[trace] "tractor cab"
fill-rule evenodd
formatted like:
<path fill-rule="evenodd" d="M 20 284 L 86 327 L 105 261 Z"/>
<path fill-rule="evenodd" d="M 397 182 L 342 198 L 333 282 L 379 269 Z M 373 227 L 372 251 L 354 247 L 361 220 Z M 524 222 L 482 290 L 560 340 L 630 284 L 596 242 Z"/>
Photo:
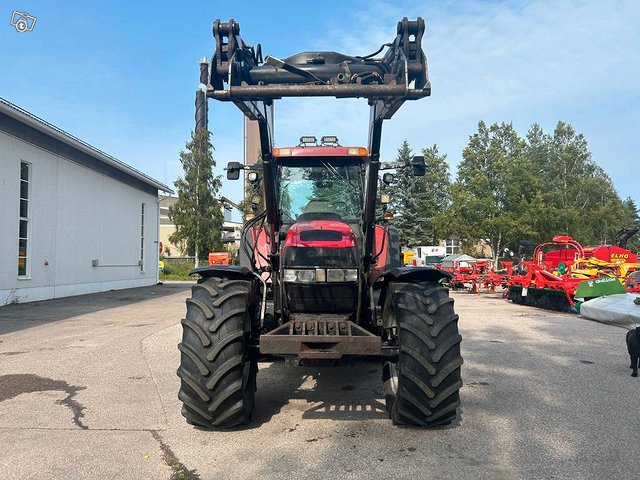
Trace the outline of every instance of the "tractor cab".
<path fill-rule="evenodd" d="M 274 149 L 274 162 L 276 173 L 276 190 L 281 221 L 280 237 L 284 238 L 280 253 L 283 269 L 283 309 L 289 317 L 298 314 L 342 313 L 344 319 L 355 320 L 363 273 L 360 264 L 362 244 L 362 211 L 364 207 L 364 181 L 365 165 L 368 153 L 365 148 L 339 146 L 337 137 L 323 137 L 319 146 L 314 137 L 302 137 L 299 147 Z"/>
<path fill-rule="evenodd" d="M 282 222 L 282 231 L 286 232 L 290 226 L 298 222 L 307 222 L 321 220 L 342 222 L 356 228 L 361 233 L 362 211 L 364 207 L 364 189 L 365 167 L 368 153 L 366 148 L 340 147 L 336 142 L 335 146 L 310 146 L 301 142 L 316 138 L 314 137 L 302 137 L 300 146 L 292 148 L 276 148 L 273 155 L 276 174 L 276 186 L 280 217 Z"/>

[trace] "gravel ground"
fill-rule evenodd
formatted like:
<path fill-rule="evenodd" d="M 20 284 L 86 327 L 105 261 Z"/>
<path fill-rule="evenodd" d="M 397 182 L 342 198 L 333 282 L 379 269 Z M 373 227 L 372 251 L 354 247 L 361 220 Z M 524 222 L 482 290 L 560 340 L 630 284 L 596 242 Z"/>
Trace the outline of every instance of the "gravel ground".
<path fill-rule="evenodd" d="M 640 442 L 640 380 L 631 378 L 623 329 L 587 321 L 579 317 L 513 305 L 497 296 L 454 293 L 463 341 L 463 372 L 462 407 L 454 426 L 432 430 L 393 427 L 383 408 L 380 362 L 366 359 L 351 367 L 327 368 L 285 367 L 282 362 L 261 362 L 254 422 L 240 430 L 217 432 L 198 430 L 184 423 L 177 398 L 180 325 L 189 284 L 177 283 L 0 308 L 0 470 L 3 478 L 148 479 L 303 478 L 307 479 L 416 478 L 462 479 L 495 478 L 567 479 L 636 478 L 638 446 Z"/>

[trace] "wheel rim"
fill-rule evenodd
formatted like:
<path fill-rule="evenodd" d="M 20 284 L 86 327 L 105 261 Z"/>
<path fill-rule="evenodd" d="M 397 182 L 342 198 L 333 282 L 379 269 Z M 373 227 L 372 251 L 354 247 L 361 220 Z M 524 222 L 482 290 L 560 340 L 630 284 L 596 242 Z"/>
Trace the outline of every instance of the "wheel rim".
<path fill-rule="evenodd" d="M 386 407 L 389 413 L 392 410 L 396 397 L 398 389 L 398 375 L 397 364 L 392 362 L 385 362 L 383 369 L 383 389 Z"/>

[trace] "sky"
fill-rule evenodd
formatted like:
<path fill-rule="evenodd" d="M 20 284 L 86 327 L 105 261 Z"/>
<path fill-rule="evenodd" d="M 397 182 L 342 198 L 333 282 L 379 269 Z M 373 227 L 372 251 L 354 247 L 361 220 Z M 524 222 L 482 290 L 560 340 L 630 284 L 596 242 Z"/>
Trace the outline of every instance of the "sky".
<path fill-rule="evenodd" d="M 640 2 L 635 0 L 426 1 L 252 1 L 102 1 L 0 0 L 0 96 L 61 128 L 170 186 L 183 173 L 178 157 L 194 126 L 194 96 L 199 80 L 198 60 L 211 55 L 215 46 L 211 31 L 213 19 L 234 19 L 241 25 L 241 36 L 248 45 L 262 44 L 263 53 L 282 58 L 306 50 L 333 50 L 350 55 L 367 55 L 395 37 L 396 22 L 405 16 L 411 19 L 421 15 L 427 25 L 422 47 L 428 57 L 432 97 L 406 104 L 383 128 L 382 160 L 393 160 L 402 141 L 406 139 L 415 151 L 434 144 L 446 155 L 454 177 L 462 150 L 479 122 L 511 122 L 523 137 L 534 122 L 550 133 L 559 119 L 571 123 L 587 140 L 594 160 L 608 172 L 622 197 L 630 196 L 639 203 L 640 164 L 635 143 L 640 137 Z M 277 146 L 296 145 L 301 135 L 338 135 L 342 145 L 367 145 L 369 111 L 365 100 L 285 99 L 276 104 L 275 142 Z M 218 175 L 228 161 L 243 161 L 242 114 L 231 104 L 210 101 L 208 126 L 212 132 Z M 32 31 L 19 33 L 10 23 L 13 11 L 27 12 L 37 19 Z M 224 180 L 221 194 L 240 201 L 241 185 Z"/>

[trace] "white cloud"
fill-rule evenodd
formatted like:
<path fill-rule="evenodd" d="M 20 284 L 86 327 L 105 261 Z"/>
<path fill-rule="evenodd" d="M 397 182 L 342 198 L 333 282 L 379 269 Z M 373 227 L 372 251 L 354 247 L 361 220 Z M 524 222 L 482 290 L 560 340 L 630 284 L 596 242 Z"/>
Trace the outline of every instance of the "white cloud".
<path fill-rule="evenodd" d="M 366 54 L 394 37 L 396 23 L 403 15 L 412 18 L 422 15 L 428 26 L 422 45 L 428 58 L 433 91 L 432 98 L 407 103 L 384 128 L 383 154 L 387 158 L 393 156 L 401 141 L 406 138 L 416 148 L 438 143 L 454 164 L 478 120 L 495 121 L 513 121 L 523 134 L 531 123 L 540 122 L 548 131 L 559 119 L 572 121 L 578 131 L 590 131 L 588 138 L 596 160 L 611 172 L 623 195 L 635 193 L 627 175 L 640 176 L 640 167 L 631 165 L 618 144 L 615 159 L 607 147 L 608 138 L 598 132 L 616 130 L 628 143 L 627 154 L 636 149 L 631 144 L 638 135 L 638 126 L 628 125 L 628 118 L 617 115 L 615 103 L 640 96 L 640 28 L 640 2 L 546 1 L 524 2 L 411 2 L 389 5 L 379 2 L 353 12 L 341 22 L 329 27 L 314 48 L 337 50 L 349 54 Z M 366 102 L 307 99 L 278 104 L 277 143 L 292 143 L 302 134 L 336 133 L 344 143 L 366 144 L 368 115 Z M 621 161 L 626 163 L 625 174 L 616 176 Z"/>

